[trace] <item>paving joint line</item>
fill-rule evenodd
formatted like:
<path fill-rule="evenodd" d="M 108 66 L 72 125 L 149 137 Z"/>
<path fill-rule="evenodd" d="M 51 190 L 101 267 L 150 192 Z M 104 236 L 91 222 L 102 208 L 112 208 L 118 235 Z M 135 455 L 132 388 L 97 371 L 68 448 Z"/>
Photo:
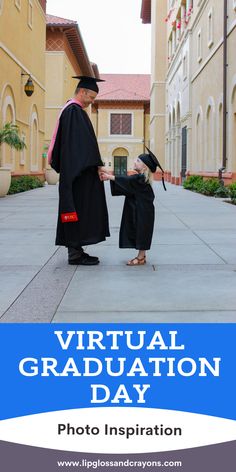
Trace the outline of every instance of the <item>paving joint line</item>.
<path fill-rule="evenodd" d="M 49 262 L 59 250 L 59 248 L 57 248 L 47 261 L 45 263 L 36 273 L 33 277 L 23 289 L 13 301 L 2 314 L 0 317 L 0 320 L 4 317 L 11 308 L 20 298 L 24 292 L 36 278 L 40 272 L 44 269 Z"/>
<path fill-rule="evenodd" d="M 55 310 L 52 316 L 50 323 L 52 323 L 53 320 L 58 311 L 58 307 L 59 307 L 68 289 L 70 284 L 72 281 L 74 277 L 76 272 L 77 272 L 77 268 L 75 265 L 75 269 L 70 278 L 67 284 L 67 286 L 66 286 L 61 298 L 60 299 L 60 300 L 56 306 Z"/>

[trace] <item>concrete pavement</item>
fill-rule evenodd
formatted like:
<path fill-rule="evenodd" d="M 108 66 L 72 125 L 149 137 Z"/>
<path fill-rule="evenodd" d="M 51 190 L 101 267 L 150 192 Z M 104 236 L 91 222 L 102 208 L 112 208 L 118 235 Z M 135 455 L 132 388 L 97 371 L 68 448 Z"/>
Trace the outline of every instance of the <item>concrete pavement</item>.
<path fill-rule="evenodd" d="M 68 266 L 66 249 L 54 246 L 55 229 L 57 216 L 57 186 L 49 186 L 0 199 L 0 322 L 99 322 L 236 322 L 236 207 L 225 202 L 221 199 L 210 198 L 190 192 L 178 186 L 168 185 L 168 191 L 164 192 L 160 183 L 153 183 L 156 196 L 156 222 L 152 248 L 148 253 L 146 266 L 136 267 L 128 267 L 124 264 L 137 253 L 133 250 L 119 250 L 118 245 L 119 226 L 123 202 L 123 197 L 111 197 L 108 184 L 106 184 L 110 221 L 111 237 L 105 242 L 88 248 L 90 254 L 99 256 L 102 262 L 96 267 Z"/>

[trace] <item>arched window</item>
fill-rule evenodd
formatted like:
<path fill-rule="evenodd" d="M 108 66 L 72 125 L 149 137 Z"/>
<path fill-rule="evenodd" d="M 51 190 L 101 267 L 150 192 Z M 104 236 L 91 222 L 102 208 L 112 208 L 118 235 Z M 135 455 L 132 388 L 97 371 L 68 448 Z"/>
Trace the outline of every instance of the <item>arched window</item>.
<path fill-rule="evenodd" d="M 182 157 L 181 146 L 182 148 L 181 135 L 181 116 L 180 107 L 180 103 L 179 100 L 177 104 L 176 115 L 176 157 L 175 172 L 175 176 L 178 177 L 181 170 L 182 165 L 181 163 Z"/>
<path fill-rule="evenodd" d="M 30 129 L 30 170 L 33 171 L 38 171 L 39 157 L 39 148 L 38 150 L 39 145 L 38 118 L 37 113 L 38 112 L 34 111 L 31 116 Z"/>
<path fill-rule="evenodd" d="M 167 169 L 170 169 L 172 157 L 172 150 L 171 146 L 172 140 L 171 142 L 172 138 L 171 132 L 172 134 L 171 123 L 171 110 L 169 113 L 169 123 L 168 140 L 168 152 L 167 161 L 168 159 L 167 165 Z"/>
<path fill-rule="evenodd" d="M 206 145 L 207 143 L 206 150 L 207 154 L 206 159 L 207 166 L 208 168 L 205 170 L 211 170 L 209 167 L 209 165 L 211 165 L 212 157 L 212 138 L 213 140 L 212 131 L 212 119 L 213 121 L 212 112 L 212 107 L 210 106 L 208 106 L 206 118 Z"/>
<path fill-rule="evenodd" d="M 205 139 L 205 157 L 204 161 L 205 163 L 204 170 L 208 172 L 216 171 L 217 163 L 217 157 L 215 151 L 216 147 L 215 124 L 215 108 L 214 97 L 209 97 L 207 102 L 205 120 L 206 120 L 205 133 L 204 137 Z"/>
<path fill-rule="evenodd" d="M 232 98 L 232 117 L 231 115 L 232 123 L 232 133 L 230 133 L 230 134 L 232 141 L 231 150 L 231 154 L 229 164 L 231 160 L 231 166 L 235 165 L 236 161 L 236 86 L 235 86 L 233 91 Z"/>
<path fill-rule="evenodd" d="M 196 163 L 198 163 L 195 170 L 197 170 L 197 171 L 203 167 L 204 163 L 203 155 L 202 136 L 202 122 L 201 115 L 199 112 L 196 119 L 196 138 L 195 149 L 196 155 L 194 161 Z"/>
<path fill-rule="evenodd" d="M 176 127 L 176 119 L 175 110 L 173 106 L 172 119 L 172 132 L 171 130 L 172 139 L 171 144 L 172 142 L 171 157 L 170 167 L 171 175 L 174 176 L 175 174 L 175 167 L 176 149 Z"/>
<path fill-rule="evenodd" d="M 20 152 L 20 165 L 25 165 L 26 163 L 26 150 L 25 148 L 21 151 Z M 25 144 L 26 142 L 26 134 L 23 132 L 22 131 L 21 138 L 24 142 Z"/>
<path fill-rule="evenodd" d="M 8 94 L 10 92 L 10 88 L 6 88 L 6 93 L 5 98 L 3 102 L 2 113 L 2 121 L 3 125 L 8 122 L 15 123 L 15 108 L 14 101 L 12 96 Z M 3 143 L 2 148 L 2 166 L 5 166 L 9 168 L 13 171 L 15 167 L 15 150 L 9 146 Z"/>
<path fill-rule="evenodd" d="M 3 8 L 3 6 L 4 0 L 0 0 L 0 15 L 1 15 Z"/>
<path fill-rule="evenodd" d="M 218 149 L 217 164 L 217 168 L 221 167 L 222 166 L 223 152 L 223 107 L 222 103 L 219 104 L 218 113 Z"/>

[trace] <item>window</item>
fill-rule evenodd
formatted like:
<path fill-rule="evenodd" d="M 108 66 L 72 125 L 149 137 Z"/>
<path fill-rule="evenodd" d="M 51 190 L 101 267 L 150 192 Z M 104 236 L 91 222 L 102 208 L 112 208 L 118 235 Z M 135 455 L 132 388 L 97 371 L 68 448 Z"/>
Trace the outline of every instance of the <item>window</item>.
<path fill-rule="evenodd" d="M 201 30 L 199 30 L 197 36 L 197 58 L 198 62 L 201 62 L 202 60 L 202 39 Z"/>
<path fill-rule="evenodd" d="M 187 4 L 183 3 L 181 5 L 181 18 L 182 28 L 184 29 L 186 25 L 186 5 Z"/>
<path fill-rule="evenodd" d="M 181 18 L 181 10 L 180 8 L 177 14 L 176 23 L 176 35 L 177 41 L 179 41 L 181 36 L 182 31 Z"/>
<path fill-rule="evenodd" d="M 185 80 L 187 77 L 187 70 L 188 66 L 187 61 L 187 52 L 186 52 L 183 57 L 183 79 Z"/>
<path fill-rule="evenodd" d="M 30 147 L 29 145 L 30 153 L 30 170 L 33 171 L 38 171 L 39 153 L 39 132 L 38 119 L 37 112 L 35 109 L 32 113 L 31 117 L 30 128 Z"/>
<path fill-rule="evenodd" d="M 132 115 L 129 113 L 111 113 L 110 126 L 110 134 L 113 135 L 131 135 L 132 133 Z"/>
<path fill-rule="evenodd" d="M 28 0 L 28 25 L 32 30 L 33 22 L 33 6 L 31 0 Z"/>
<path fill-rule="evenodd" d="M 213 10 L 211 9 L 208 14 L 208 47 L 210 48 L 213 44 Z"/>
<path fill-rule="evenodd" d="M 21 8 L 21 0 L 15 0 L 15 5 L 19 11 Z"/>
<path fill-rule="evenodd" d="M 26 161 L 26 152 L 25 147 L 20 153 L 20 165 L 24 165 Z M 25 144 L 26 140 L 26 135 L 23 133 L 22 132 L 21 138 L 24 142 Z"/>
<path fill-rule="evenodd" d="M 172 55 L 172 33 L 168 42 L 168 61 L 171 61 Z"/>
<path fill-rule="evenodd" d="M 176 50 L 176 31 L 177 30 L 173 29 L 172 34 L 172 55 L 174 55 Z"/>
<path fill-rule="evenodd" d="M 213 129 L 214 124 L 213 119 L 213 111 L 211 106 L 209 105 L 207 110 L 206 119 L 206 164 L 209 169 L 209 170 L 213 170 L 213 140 L 214 140 Z"/>
<path fill-rule="evenodd" d="M 233 7 L 235 11 L 236 9 L 236 0 L 233 0 Z M 1 3 L 1 2 L 0 1 L 0 3 Z"/>

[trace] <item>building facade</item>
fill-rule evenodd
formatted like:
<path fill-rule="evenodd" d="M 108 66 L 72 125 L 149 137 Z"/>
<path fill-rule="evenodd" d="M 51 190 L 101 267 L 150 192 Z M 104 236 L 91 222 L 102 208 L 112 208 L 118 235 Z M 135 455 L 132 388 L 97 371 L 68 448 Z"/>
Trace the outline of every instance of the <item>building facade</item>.
<path fill-rule="evenodd" d="M 236 35 L 236 1 L 230 0 L 219 2 L 212 0 L 202 0 L 195 3 L 191 32 L 192 45 L 191 70 L 192 116 L 192 151 L 189 161 L 189 173 L 195 173 L 207 176 L 218 176 L 218 168 L 225 167 L 224 179 L 226 183 L 236 180 L 236 151 L 235 146 L 236 124 L 236 57 L 235 53 Z M 225 18 L 227 32 L 224 43 L 224 20 Z M 227 50 L 225 59 L 227 64 L 224 68 L 224 44 Z M 224 118 L 226 127 L 224 134 Z M 224 90 L 224 79 L 226 88 Z M 225 100 L 225 111 L 224 108 L 224 98 Z"/>
<path fill-rule="evenodd" d="M 45 143 L 46 147 L 49 145 L 55 124 L 60 111 L 68 99 L 73 97 L 78 81 L 71 77 L 82 75 L 95 77 L 98 72 L 95 64 L 90 63 L 77 22 L 75 21 L 62 18 L 50 15 L 47 15 L 46 50 L 46 89 L 45 112 Z"/>
<path fill-rule="evenodd" d="M 10 168 L 13 176 L 25 174 L 30 174 L 42 176 L 43 162 L 42 158 L 44 139 L 44 111 L 45 89 L 45 52 L 46 18 L 45 14 L 46 2 L 38 0 L 0 0 L 0 61 L 1 65 L 0 82 L 0 128 L 7 122 L 13 122 L 19 126 L 20 134 L 28 147 L 22 152 L 18 152 L 5 145 L 1 145 L 0 156 L 1 166 Z M 30 96 L 26 95 L 24 88 L 30 76 L 34 86 L 34 93 Z"/>
<path fill-rule="evenodd" d="M 167 50 L 166 85 L 165 164 L 169 182 L 179 184 L 188 174 L 198 174 L 207 177 L 218 177 L 219 168 L 225 167 L 224 182 L 229 183 L 236 180 L 236 154 L 235 150 L 236 120 L 236 58 L 234 49 L 236 42 L 236 0 L 225 0 L 221 2 L 214 0 L 168 0 L 165 16 L 162 17 L 161 8 L 157 18 L 153 14 L 154 6 L 158 9 L 159 4 L 158 0 L 143 0 L 143 9 L 149 2 L 152 8 L 148 16 L 146 7 L 146 21 L 153 22 L 153 35 L 157 40 L 152 52 L 152 57 L 156 56 L 156 51 L 163 47 L 159 35 L 165 35 Z M 166 33 L 159 29 L 160 22 L 166 23 Z M 161 139 L 164 135 L 156 133 L 156 139 Z"/>
<path fill-rule="evenodd" d="M 142 5 L 141 17 L 144 24 L 151 22 L 151 32 L 152 38 L 150 55 L 151 53 L 151 73 L 150 96 L 150 145 L 151 149 L 158 158 L 163 167 L 165 166 L 165 131 L 166 109 L 166 82 L 167 60 L 166 29 L 166 23 L 162 20 L 165 18 L 167 9 L 167 0 L 156 0 L 151 2 L 151 0 L 143 0 Z"/>
<path fill-rule="evenodd" d="M 132 172 L 134 160 L 137 156 L 145 151 L 144 145 L 150 146 L 149 132 L 150 112 L 150 75 L 134 74 L 101 74 L 101 78 L 106 81 L 99 83 L 99 93 L 92 108 L 92 113 L 91 117 L 97 137 L 102 158 L 106 167 L 117 175 L 123 175 Z"/>

